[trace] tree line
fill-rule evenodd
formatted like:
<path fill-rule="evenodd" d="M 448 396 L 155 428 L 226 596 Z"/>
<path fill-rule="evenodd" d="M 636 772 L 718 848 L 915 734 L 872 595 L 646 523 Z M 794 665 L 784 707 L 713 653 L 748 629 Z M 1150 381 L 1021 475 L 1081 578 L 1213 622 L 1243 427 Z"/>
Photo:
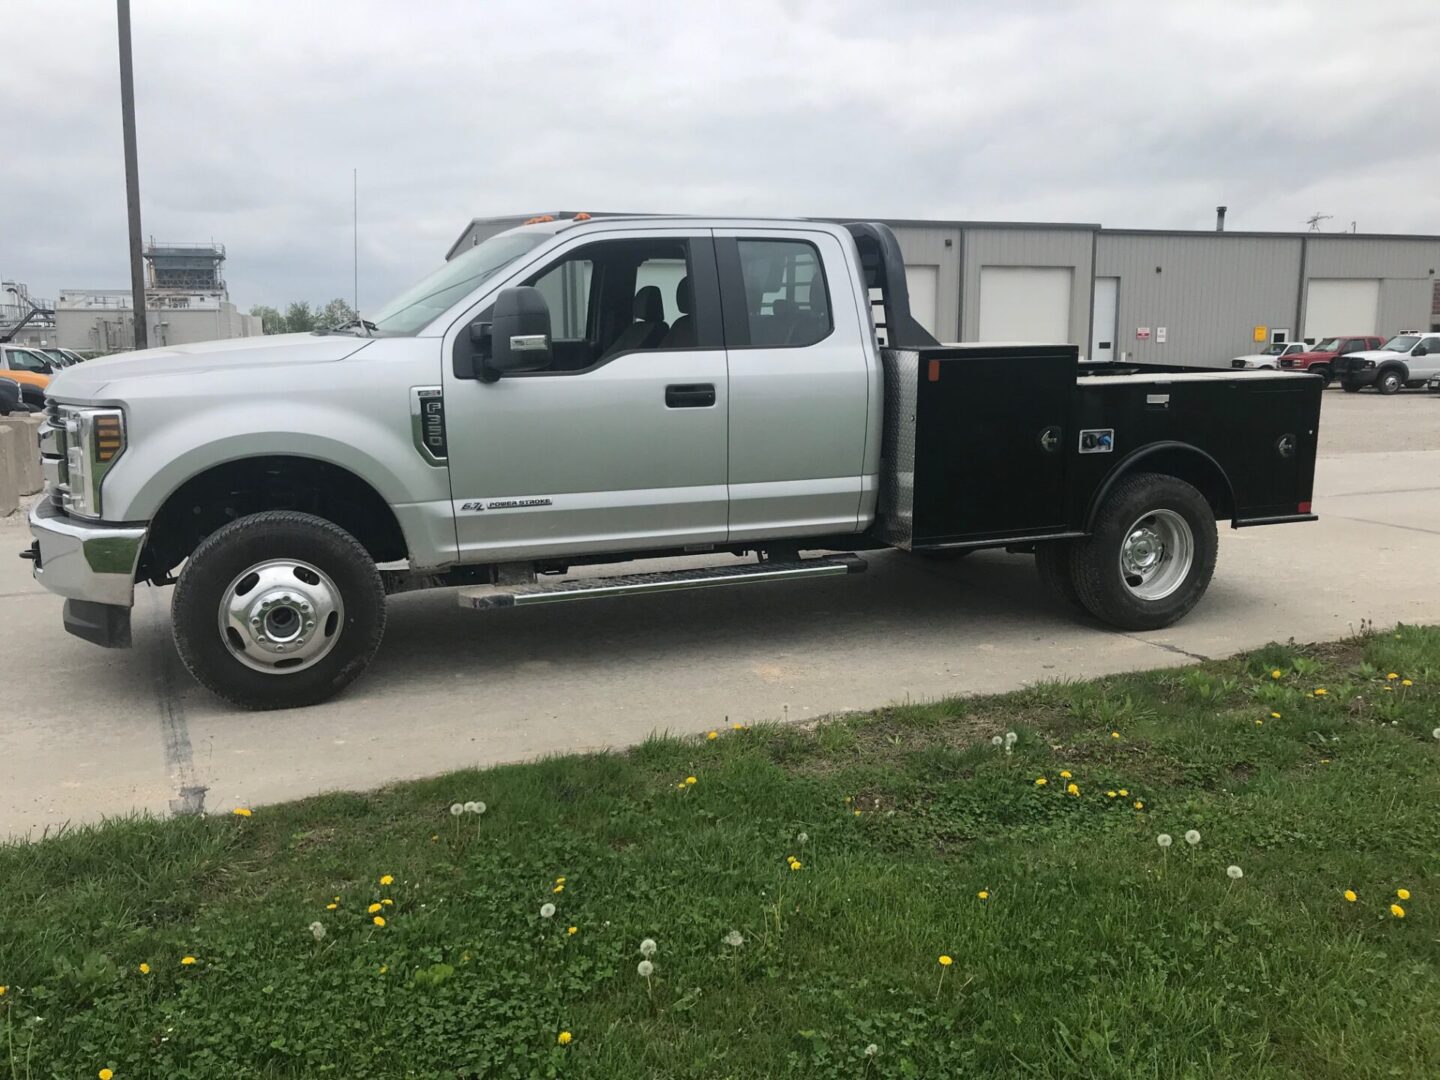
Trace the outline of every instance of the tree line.
<path fill-rule="evenodd" d="M 267 305 L 256 305 L 250 309 L 250 314 L 261 319 L 264 334 L 271 334 L 307 332 L 322 329 L 334 329 L 353 321 L 358 317 L 355 309 L 343 299 L 337 297 L 322 306 L 312 307 L 308 301 L 291 302 L 283 313 L 277 308 Z"/>

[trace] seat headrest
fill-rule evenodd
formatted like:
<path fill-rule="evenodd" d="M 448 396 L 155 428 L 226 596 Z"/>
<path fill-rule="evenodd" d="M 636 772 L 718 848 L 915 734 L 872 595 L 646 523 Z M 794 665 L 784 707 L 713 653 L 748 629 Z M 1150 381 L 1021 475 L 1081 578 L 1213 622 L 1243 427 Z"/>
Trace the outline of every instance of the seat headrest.
<path fill-rule="evenodd" d="M 636 320 L 644 322 L 664 322 L 664 307 L 662 295 L 658 286 L 650 285 L 641 288 L 636 293 L 634 299 L 634 316 Z"/>
<path fill-rule="evenodd" d="M 688 275 L 680 280 L 676 287 L 675 299 L 677 309 L 684 314 L 692 314 L 693 294 Z"/>

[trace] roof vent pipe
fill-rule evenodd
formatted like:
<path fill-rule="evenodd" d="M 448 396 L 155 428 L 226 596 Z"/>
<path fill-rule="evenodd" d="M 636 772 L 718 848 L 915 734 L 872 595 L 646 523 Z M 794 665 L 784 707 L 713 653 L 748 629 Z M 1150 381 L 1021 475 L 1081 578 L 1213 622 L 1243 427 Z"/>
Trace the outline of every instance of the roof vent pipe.
<path fill-rule="evenodd" d="M 1225 218 L 1228 207 L 1223 205 L 1216 207 L 1216 232 L 1223 232 L 1225 227 Z"/>

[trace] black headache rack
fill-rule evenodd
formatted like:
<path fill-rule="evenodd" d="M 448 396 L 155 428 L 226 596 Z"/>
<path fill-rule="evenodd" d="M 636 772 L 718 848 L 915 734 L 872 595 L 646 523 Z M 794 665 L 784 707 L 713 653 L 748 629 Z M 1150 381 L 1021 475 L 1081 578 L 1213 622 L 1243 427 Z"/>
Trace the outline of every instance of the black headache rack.
<path fill-rule="evenodd" d="M 882 348 L 886 394 L 878 536 L 899 548 L 1028 547 L 1040 541 L 1086 536 L 1098 506 L 1114 483 L 1131 472 L 1154 471 L 1177 476 L 1205 493 L 1218 518 L 1239 526 L 1314 520 L 1310 511 L 1322 380 L 1278 373 L 1207 371 L 1155 365 L 1080 365 L 1075 345 L 920 345 Z"/>

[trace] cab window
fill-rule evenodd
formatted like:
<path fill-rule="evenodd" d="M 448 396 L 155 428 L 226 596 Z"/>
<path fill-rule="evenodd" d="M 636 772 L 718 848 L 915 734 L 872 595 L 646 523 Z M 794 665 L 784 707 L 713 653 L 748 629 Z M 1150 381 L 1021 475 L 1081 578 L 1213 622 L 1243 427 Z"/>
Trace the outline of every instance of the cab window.
<path fill-rule="evenodd" d="M 818 249 L 808 241 L 785 239 L 741 239 L 736 242 L 750 347 L 801 347 L 817 343 L 829 335 L 833 326 L 823 265 Z"/>

